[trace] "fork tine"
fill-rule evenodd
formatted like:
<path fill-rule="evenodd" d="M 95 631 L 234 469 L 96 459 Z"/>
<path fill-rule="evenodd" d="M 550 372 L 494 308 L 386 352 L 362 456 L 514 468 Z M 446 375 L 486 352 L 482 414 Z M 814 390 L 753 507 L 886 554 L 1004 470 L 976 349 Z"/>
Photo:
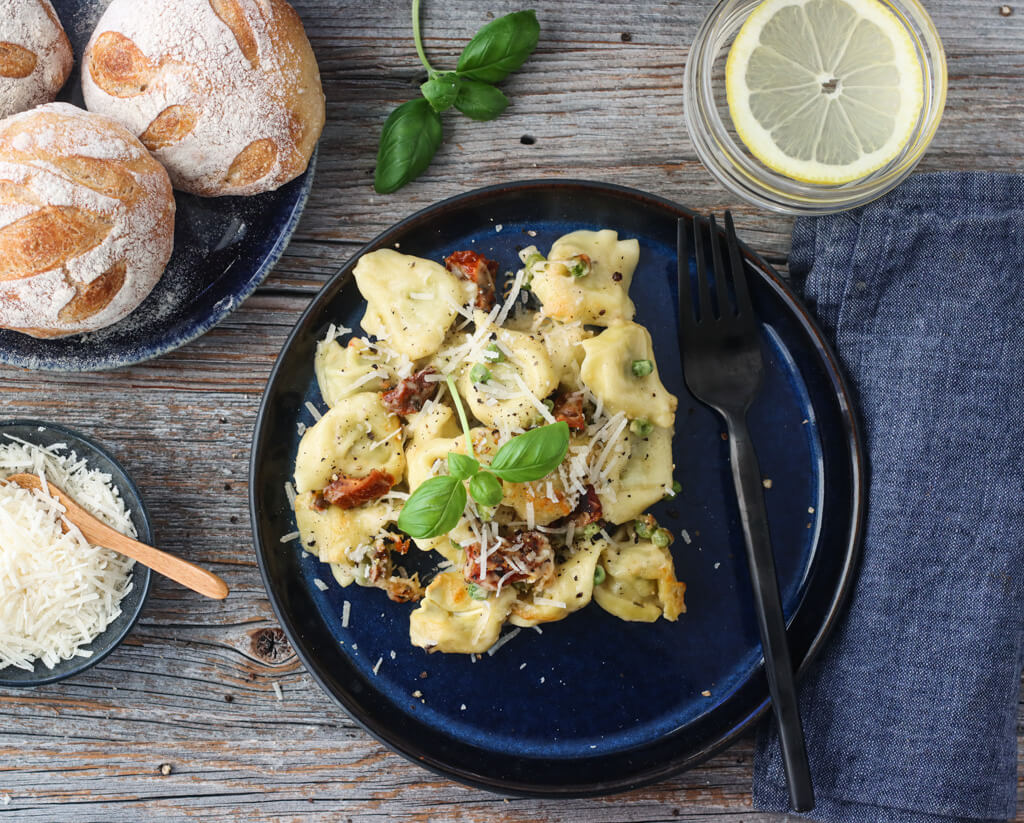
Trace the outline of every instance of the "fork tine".
<path fill-rule="evenodd" d="M 734 315 L 729 298 L 727 283 L 727 272 L 723 263 L 721 239 L 718 234 L 718 227 L 713 213 L 710 218 L 709 238 L 712 248 L 713 271 L 715 278 L 715 287 L 718 316 L 723 319 Z"/>
<path fill-rule="evenodd" d="M 694 242 L 696 263 L 698 279 L 698 291 L 700 323 L 712 323 L 714 319 L 711 311 L 710 289 L 708 279 L 704 235 L 704 227 L 707 221 L 704 217 L 694 216 Z"/>
<path fill-rule="evenodd" d="M 688 234 L 688 221 L 684 218 L 680 218 L 677 222 L 677 271 L 678 303 L 681 331 L 685 331 L 694 325 L 696 320 L 693 302 L 689 260 L 690 256 L 690 246 Z"/>
<path fill-rule="evenodd" d="M 726 235 L 737 306 L 737 314 L 741 317 L 752 318 L 752 306 L 747 281 L 746 273 L 739 247 L 731 213 L 728 209 L 725 213 Z"/>

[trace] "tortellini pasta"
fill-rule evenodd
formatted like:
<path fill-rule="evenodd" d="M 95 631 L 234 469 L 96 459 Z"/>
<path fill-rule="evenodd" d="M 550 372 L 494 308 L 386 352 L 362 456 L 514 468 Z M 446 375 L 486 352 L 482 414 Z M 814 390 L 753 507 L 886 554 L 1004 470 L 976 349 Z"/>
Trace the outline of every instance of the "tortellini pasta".
<path fill-rule="evenodd" d="M 677 400 L 664 386 L 659 376 L 650 335 L 644 326 L 631 322 L 612 325 L 595 337 L 582 343 L 585 355 L 581 368 L 581 378 L 591 391 L 612 411 L 621 411 L 631 418 L 646 419 L 661 427 L 669 428 L 673 427 Z"/>
<path fill-rule="evenodd" d="M 676 620 L 685 610 L 685 584 L 676 580 L 673 559 L 667 548 L 658 547 L 649 541 L 617 542 L 614 546 L 606 548 L 601 558 L 601 564 L 605 572 L 605 580 L 594 588 L 594 599 L 602 608 L 621 619 L 629 621 L 652 622 L 663 616 L 669 620 Z"/>
<path fill-rule="evenodd" d="M 483 653 L 495 643 L 517 593 L 510 587 L 499 593 L 481 600 L 474 599 L 463 576 L 454 572 L 444 572 L 437 575 L 427 587 L 419 606 L 410 616 L 410 636 L 412 644 L 432 651 L 470 653 Z"/>
<path fill-rule="evenodd" d="M 499 266 L 476 252 L 454 252 L 453 273 L 437 263 L 384 248 L 363 256 L 355 268 L 356 284 L 368 303 L 361 325 L 369 337 L 335 341 L 333 328 L 317 348 L 314 368 L 328 411 L 302 434 L 295 463 L 295 518 L 302 545 L 330 566 L 339 585 L 377 586 L 396 602 L 420 601 L 409 617 L 411 643 L 432 652 L 479 654 L 494 646 L 504 625 L 528 627 L 563 619 L 593 602 L 625 621 L 676 620 L 684 610 L 685 585 L 676 580 L 670 536 L 646 510 L 673 490 L 672 436 L 677 402 L 660 381 L 648 330 L 632 321 L 635 309 L 628 292 L 639 254 L 638 243 L 606 230 L 574 232 L 556 240 L 546 261 L 531 246 L 520 254 L 529 264 L 506 284 L 514 293 L 500 306 L 501 283 L 490 284 Z M 568 450 L 560 465 L 530 482 L 510 482 L 493 473 L 475 488 L 467 476 L 487 468 L 513 437 L 555 421 L 569 428 Z M 458 476 L 431 485 L 447 529 L 417 529 L 401 518 L 402 506 L 428 480 L 452 473 Z M 426 588 L 405 570 L 423 559 L 422 551 L 444 558 Z M 461 497 L 460 483 L 468 493 L 461 515 L 447 508 Z M 420 537 L 408 538 L 398 530 L 402 523 Z M 431 523 L 433 511 L 418 511 L 421 522 Z"/>
<path fill-rule="evenodd" d="M 672 494 L 672 430 L 654 426 L 648 435 L 640 436 L 629 432 L 628 439 L 629 455 L 621 466 L 616 479 L 609 490 L 599 494 L 605 519 L 614 524 L 624 523 L 640 516 L 646 509 L 666 496 Z"/>
<path fill-rule="evenodd" d="M 324 415 L 320 421 L 306 431 L 300 442 L 295 467 L 295 486 L 298 493 L 322 490 L 337 477 L 364 478 L 375 469 L 385 472 L 397 481 L 405 474 L 405 461 L 400 420 L 385 410 L 379 394 L 365 391 L 344 399 Z"/>
<path fill-rule="evenodd" d="M 547 351 L 542 343 L 529 334 L 500 328 L 495 334 L 495 350 L 502 359 L 482 357 L 481 363 L 465 363 L 459 385 L 460 390 L 474 416 L 485 425 L 503 429 L 526 428 L 538 420 L 538 398 L 544 398 L 558 386 L 558 379 Z M 485 382 L 474 379 L 473 368 L 479 365 L 487 369 L 489 375 Z"/>
<path fill-rule="evenodd" d="M 308 492 L 298 496 L 295 502 L 296 521 L 305 549 L 316 554 L 322 562 L 335 564 L 337 573 L 351 580 L 355 578 L 356 561 L 352 558 L 352 552 L 370 544 L 389 522 L 393 516 L 389 507 L 380 503 L 348 509 L 332 506 L 320 510 L 316 505 L 314 492 Z"/>
<path fill-rule="evenodd" d="M 386 341 L 389 347 L 413 360 L 433 355 L 439 349 L 450 326 L 458 313 L 458 309 L 467 299 L 467 285 L 441 265 L 432 261 L 403 254 L 391 249 L 379 249 L 362 256 L 353 271 L 359 290 L 368 303 L 361 325 L 366 332 Z"/>
<path fill-rule="evenodd" d="M 564 322 L 580 321 L 587 324 L 603 326 L 618 320 L 632 320 L 636 307 L 627 295 L 639 257 L 639 244 L 635 239 L 619 240 L 616 232 L 611 230 L 592 231 L 580 230 L 564 236 L 554 243 L 548 255 L 548 264 L 533 277 L 532 287 L 541 301 L 545 314 Z M 590 262 L 589 272 L 582 276 L 575 276 L 567 263 L 581 255 L 586 255 Z"/>
<path fill-rule="evenodd" d="M 535 590 L 532 598 L 517 600 L 512 603 L 509 622 L 516 626 L 529 627 L 542 623 L 560 620 L 589 604 L 593 596 L 596 567 L 601 554 L 608 544 L 602 540 L 587 540 L 571 557 L 559 564 L 554 582 L 548 587 Z"/>
<path fill-rule="evenodd" d="M 375 356 L 368 345 L 359 338 L 353 338 L 346 346 L 342 346 L 335 340 L 325 340 L 318 343 L 314 362 L 317 381 L 321 394 L 328 406 L 332 407 L 353 394 L 363 392 L 377 392 L 394 380 L 394 373 Z"/>

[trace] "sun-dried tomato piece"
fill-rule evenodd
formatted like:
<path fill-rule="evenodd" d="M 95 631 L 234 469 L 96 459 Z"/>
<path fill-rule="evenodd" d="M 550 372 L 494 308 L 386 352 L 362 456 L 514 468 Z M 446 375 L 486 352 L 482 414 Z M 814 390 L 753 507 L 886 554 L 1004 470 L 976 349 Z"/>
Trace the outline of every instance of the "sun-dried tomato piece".
<path fill-rule="evenodd" d="M 400 381 L 396 387 L 382 393 L 383 404 L 390 412 L 404 416 L 408 416 L 421 410 L 426 401 L 435 396 L 438 389 L 438 382 L 426 379 L 428 375 L 434 375 L 438 373 L 434 367 L 429 366 L 415 374 Z"/>
<path fill-rule="evenodd" d="M 565 392 L 557 395 L 554 401 L 552 413 L 556 421 L 565 421 L 570 429 L 578 432 L 586 430 L 586 422 L 583 412 L 584 397 L 582 392 Z"/>
<path fill-rule="evenodd" d="M 445 263 L 447 269 L 462 279 L 476 284 L 477 288 L 475 307 L 485 311 L 490 311 L 495 303 L 495 281 L 499 267 L 497 262 L 488 259 L 477 252 L 470 250 L 454 252 L 446 258 Z"/>
<path fill-rule="evenodd" d="M 593 485 L 589 484 L 585 487 L 585 494 L 581 495 L 577 504 L 576 508 L 570 516 L 576 527 L 581 528 L 601 520 L 603 513 L 602 504 Z"/>
<path fill-rule="evenodd" d="M 349 509 L 380 498 L 390 490 L 394 484 L 394 478 L 388 473 L 378 469 L 373 469 L 367 477 L 359 478 L 342 477 L 333 481 L 323 490 L 322 495 L 327 502 L 345 509 Z"/>
<path fill-rule="evenodd" d="M 466 561 L 463 571 L 465 579 L 489 590 L 497 590 L 499 586 L 523 581 L 545 585 L 555 578 L 555 555 L 553 547 L 546 536 L 535 530 L 516 531 L 511 540 L 500 537 L 496 545 L 489 546 L 484 570 L 481 569 L 481 547 L 479 543 L 473 543 L 466 547 Z"/>

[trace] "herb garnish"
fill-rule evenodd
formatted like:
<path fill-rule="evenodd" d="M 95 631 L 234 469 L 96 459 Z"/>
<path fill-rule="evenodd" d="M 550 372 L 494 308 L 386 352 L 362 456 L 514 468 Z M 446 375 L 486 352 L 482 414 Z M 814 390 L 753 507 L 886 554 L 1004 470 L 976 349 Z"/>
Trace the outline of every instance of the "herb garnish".
<path fill-rule="evenodd" d="M 499 449 L 489 466 L 482 467 L 474 455 L 467 418 L 453 378 L 449 374 L 447 381 L 464 432 L 468 455 L 450 451 L 447 456 L 449 474 L 432 478 L 419 485 L 404 505 L 397 520 L 398 528 L 415 539 L 427 539 L 447 533 L 457 525 L 468 501 L 464 480 L 468 479 L 470 494 L 479 505 L 492 508 L 500 503 L 503 495 L 501 480 L 518 483 L 540 480 L 558 467 L 567 453 L 569 441 L 569 427 L 564 421 L 536 428 L 512 438 Z"/>
<path fill-rule="evenodd" d="M 428 73 L 428 79 L 420 88 L 423 98 L 399 105 L 386 120 L 380 139 L 374 185 L 378 193 L 392 193 L 417 177 L 426 169 L 442 141 L 442 126 L 440 113 L 454 107 L 471 119 L 482 121 L 494 119 L 504 111 L 509 101 L 502 91 L 493 85 L 521 66 L 536 47 L 539 37 L 539 25 L 534 10 L 519 11 L 496 19 L 482 27 L 463 50 L 455 71 L 440 72 L 429 63 L 424 50 L 420 30 L 419 10 L 420 0 L 412 0 L 413 33 L 417 53 Z"/>

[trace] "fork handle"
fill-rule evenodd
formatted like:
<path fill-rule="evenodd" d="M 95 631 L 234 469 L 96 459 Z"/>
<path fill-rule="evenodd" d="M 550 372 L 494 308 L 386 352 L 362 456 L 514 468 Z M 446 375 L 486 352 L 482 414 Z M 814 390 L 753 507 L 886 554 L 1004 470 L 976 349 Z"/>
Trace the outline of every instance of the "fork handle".
<path fill-rule="evenodd" d="M 794 675 L 786 633 L 786 626 L 777 579 L 764 500 L 762 477 L 744 414 L 726 416 L 730 443 L 731 463 L 754 595 L 755 609 L 764 653 L 765 665 L 773 707 L 778 726 L 783 761 L 792 807 L 795 811 L 808 811 L 814 808 L 814 795 L 795 688 Z"/>

